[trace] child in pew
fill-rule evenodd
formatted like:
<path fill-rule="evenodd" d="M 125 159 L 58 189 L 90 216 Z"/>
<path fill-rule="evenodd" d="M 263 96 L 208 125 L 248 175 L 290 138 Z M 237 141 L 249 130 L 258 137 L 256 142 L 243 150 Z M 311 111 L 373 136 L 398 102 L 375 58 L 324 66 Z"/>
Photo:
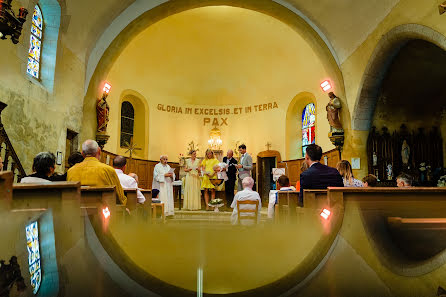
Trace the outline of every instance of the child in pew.
<path fill-rule="evenodd" d="M 271 219 L 274 217 L 274 210 L 275 206 L 278 202 L 278 192 L 281 191 L 296 191 L 296 189 L 292 186 L 290 186 L 290 182 L 288 177 L 285 175 L 281 175 L 278 180 L 279 190 L 270 190 L 269 198 L 268 211 L 268 218 Z"/>
<path fill-rule="evenodd" d="M 377 177 L 374 175 L 370 174 L 366 176 L 362 179 L 363 185 L 365 187 L 376 187 L 377 183 Z"/>

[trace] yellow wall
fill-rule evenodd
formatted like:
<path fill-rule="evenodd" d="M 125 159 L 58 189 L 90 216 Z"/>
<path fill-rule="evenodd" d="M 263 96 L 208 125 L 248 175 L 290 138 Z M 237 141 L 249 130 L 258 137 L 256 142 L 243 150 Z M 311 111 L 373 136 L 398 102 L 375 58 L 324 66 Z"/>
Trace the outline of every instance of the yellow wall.
<path fill-rule="evenodd" d="M 227 119 L 228 125 L 221 126 L 223 149 L 233 148 L 237 141 L 246 143 L 248 151 L 254 155 L 266 149 L 265 144 L 271 142 L 272 148 L 281 152 L 283 159 L 299 158 L 300 148 L 286 150 L 288 136 L 286 129 L 289 106 L 297 104 L 295 97 L 303 92 L 316 99 L 317 113 L 317 142 L 325 151 L 333 148 L 327 137 L 329 128 L 325 115 L 325 106 L 329 98 L 319 87 L 320 82 L 329 77 L 325 68 L 310 46 L 294 30 L 272 17 L 249 10 L 224 6 L 193 9 L 166 18 L 147 28 L 130 42 L 113 65 L 106 79 L 113 87 L 108 100 L 111 106 L 111 120 L 108 130 L 111 137 L 105 149 L 114 152 L 122 153 L 119 147 L 120 106 L 124 90 L 133 90 L 141 94 L 140 98 L 146 102 L 150 112 L 146 143 L 148 150 L 147 158 L 157 160 L 160 154 L 167 153 L 174 162 L 179 153 L 184 153 L 190 140 L 199 144 L 203 154 L 212 125 L 203 125 L 204 116 L 164 112 L 158 110 L 158 104 L 195 108 L 228 108 L 233 112 L 234 108 L 276 102 L 279 108 L 248 114 L 221 116 Z M 298 120 L 301 116 L 301 110 L 295 115 Z"/>

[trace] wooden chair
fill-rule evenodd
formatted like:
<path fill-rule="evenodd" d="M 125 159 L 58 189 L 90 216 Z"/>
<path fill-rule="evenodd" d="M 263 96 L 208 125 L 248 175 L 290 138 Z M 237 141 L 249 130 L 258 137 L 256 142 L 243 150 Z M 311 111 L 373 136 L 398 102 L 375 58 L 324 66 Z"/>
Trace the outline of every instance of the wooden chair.
<path fill-rule="evenodd" d="M 254 220 L 254 224 L 256 224 L 258 220 L 259 201 L 257 200 L 248 200 L 244 201 L 237 201 L 237 208 L 238 224 L 241 224 L 241 220 Z M 255 209 L 240 209 L 240 205 L 255 205 Z M 241 213 L 248 214 L 254 214 L 252 215 L 241 216 Z"/>
<path fill-rule="evenodd" d="M 164 203 L 153 203 L 151 204 L 152 212 L 152 218 L 156 218 L 157 210 L 158 206 L 161 210 L 161 217 L 163 221 L 165 220 L 164 207 Z"/>

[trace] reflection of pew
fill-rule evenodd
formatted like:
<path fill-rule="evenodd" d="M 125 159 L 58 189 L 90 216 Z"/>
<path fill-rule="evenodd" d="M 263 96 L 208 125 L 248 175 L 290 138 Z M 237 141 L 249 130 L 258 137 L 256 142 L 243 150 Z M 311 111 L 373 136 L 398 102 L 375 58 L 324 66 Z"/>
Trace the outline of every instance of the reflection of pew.
<path fill-rule="evenodd" d="M 360 213 L 366 229 L 372 238 L 377 250 L 384 253 L 383 258 L 392 260 L 392 269 L 397 270 L 403 267 L 400 272 L 404 274 L 416 270 L 415 266 L 411 267 L 408 263 L 428 260 L 446 249 L 446 188 L 429 188 L 414 187 L 410 188 L 328 188 L 328 202 L 331 209 L 337 205 L 345 208 L 345 214 L 350 214 L 356 210 Z M 336 217 L 338 213 L 332 212 L 332 217 Z"/>
<path fill-rule="evenodd" d="M 304 207 L 307 208 L 318 209 L 322 209 L 327 206 L 328 202 L 327 197 L 327 190 L 304 190 Z"/>
<path fill-rule="evenodd" d="M 11 200 L 12 196 L 12 191 L 13 177 L 13 173 L 9 171 L 10 172 L 0 172 L 0 195 L 1 199 Z"/>
<path fill-rule="evenodd" d="M 297 213 L 297 210 L 299 198 L 299 192 L 295 191 L 278 191 L 278 204 L 275 205 L 275 223 L 283 220 L 287 220 L 291 217 L 295 217 Z"/>

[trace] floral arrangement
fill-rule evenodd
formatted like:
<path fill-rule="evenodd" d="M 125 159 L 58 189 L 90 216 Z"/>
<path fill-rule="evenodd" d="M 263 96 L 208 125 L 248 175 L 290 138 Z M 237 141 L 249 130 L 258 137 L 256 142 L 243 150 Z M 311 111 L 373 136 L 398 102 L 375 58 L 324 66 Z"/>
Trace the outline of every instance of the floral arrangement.
<path fill-rule="evenodd" d="M 215 199 L 212 199 L 209 203 L 209 205 L 218 205 L 223 203 L 223 200 L 219 198 Z"/>
<path fill-rule="evenodd" d="M 440 187 L 446 187 L 446 175 L 442 176 L 441 176 L 438 181 L 437 186 Z"/>

